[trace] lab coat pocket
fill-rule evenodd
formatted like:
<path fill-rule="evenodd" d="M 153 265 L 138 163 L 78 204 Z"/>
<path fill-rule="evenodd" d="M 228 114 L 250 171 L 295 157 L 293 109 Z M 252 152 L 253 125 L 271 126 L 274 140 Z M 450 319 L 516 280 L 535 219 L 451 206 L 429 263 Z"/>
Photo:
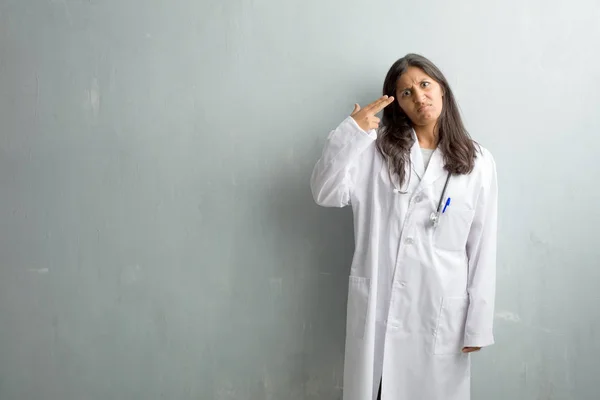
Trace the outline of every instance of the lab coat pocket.
<path fill-rule="evenodd" d="M 475 211 L 473 209 L 456 207 L 453 210 L 451 205 L 446 212 L 440 215 L 438 224 L 435 229 L 433 235 L 434 246 L 439 249 L 453 251 L 460 251 L 465 249 L 472 221 L 473 221 Z"/>
<path fill-rule="evenodd" d="M 363 338 L 365 329 L 368 306 L 370 287 L 370 278 L 351 276 L 349 278 L 349 284 L 347 308 L 347 335 L 353 337 L 361 339 Z"/>
<path fill-rule="evenodd" d="M 469 298 L 465 296 L 463 297 L 447 297 L 443 298 L 436 333 L 434 349 L 434 354 L 438 355 L 451 354 L 457 354 L 461 352 L 463 346 L 464 340 L 465 325 L 469 302 Z"/>

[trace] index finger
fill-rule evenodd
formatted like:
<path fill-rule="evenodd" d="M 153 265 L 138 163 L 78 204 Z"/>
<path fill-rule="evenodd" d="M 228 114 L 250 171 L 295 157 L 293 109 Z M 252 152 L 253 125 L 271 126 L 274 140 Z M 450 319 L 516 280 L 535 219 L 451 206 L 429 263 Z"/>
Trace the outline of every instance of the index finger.
<path fill-rule="evenodd" d="M 377 107 L 381 102 L 387 100 L 387 96 L 383 96 L 381 97 L 364 107 L 364 109 L 370 111 Z"/>
<path fill-rule="evenodd" d="M 372 107 L 369 111 L 373 112 L 373 114 L 377 114 L 378 113 L 385 108 L 394 101 L 394 96 L 389 96 L 391 97 L 383 97 L 373 103 Z"/>

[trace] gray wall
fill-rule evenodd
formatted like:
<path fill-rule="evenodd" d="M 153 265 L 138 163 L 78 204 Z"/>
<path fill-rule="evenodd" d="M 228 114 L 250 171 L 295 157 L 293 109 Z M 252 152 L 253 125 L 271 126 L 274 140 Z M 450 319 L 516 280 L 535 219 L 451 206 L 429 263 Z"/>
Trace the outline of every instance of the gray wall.
<path fill-rule="evenodd" d="M 378 96 L 388 66 L 407 52 L 421 52 L 439 65 L 452 83 L 471 133 L 497 156 L 501 192 L 496 345 L 473 357 L 473 399 L 597 399 L 600 349 L 598 210 L 598 175 L 600 59 L 600 4 L 595 0 L 571 2 L 509 0 L 492 4 L 473 1 L 332 1 L 0 0 L 0 396 L 1 400 L 174 399 L 341 399 L 346 286 L 353 243 L 349 210 L 322 210 L 312 203 L 307 180 L 328 132 L 350 112 L 355 101 L 365 104 Z"/>

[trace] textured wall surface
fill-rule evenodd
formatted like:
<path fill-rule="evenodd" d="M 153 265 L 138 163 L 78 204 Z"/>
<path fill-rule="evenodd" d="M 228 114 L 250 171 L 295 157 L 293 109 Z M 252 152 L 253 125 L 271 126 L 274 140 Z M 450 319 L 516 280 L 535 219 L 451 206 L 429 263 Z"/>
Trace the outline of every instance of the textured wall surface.
<path fill-rule="evenodd" d="M 350 210 L 322 210 L 312 202 L 308 180 L 329 131 L 351 112 L 354 101 L 364 105 L 379 96 L 387 68 L 407 52 L 420 52 L 438 64 L 452 84 L 471 134 L 495 154 L 500 182 L 500 217 L 496 345 L 473 357 L 473 398 L 491 400 L 597 400 L 600 344 L 598 212 L 600 68 L 600 4 L 596 1 L 418 1 L 132 0 L 0 0 L 0 398 L 4 400 L 170 399 L 233 400 L 341 399 L 347 280 L 353 245 Z"/>

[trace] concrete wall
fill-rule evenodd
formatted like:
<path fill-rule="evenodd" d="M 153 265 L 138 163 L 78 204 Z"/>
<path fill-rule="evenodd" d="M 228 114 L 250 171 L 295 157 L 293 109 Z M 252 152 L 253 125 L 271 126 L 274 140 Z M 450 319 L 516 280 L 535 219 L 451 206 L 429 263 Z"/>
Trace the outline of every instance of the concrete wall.
<path fill-rule="evenodd" d="M 596 400 L 600 343 L 598 213 L 600 71 L 600 4 L 596 1 L 421 1 L 417 2 L 365 1 L 0 0 L 0 397 L 4 400 L 171 399 L 234 400 L 341 399 L 347 273 L 353 245 L 349 210 L 323 210 L 313 204 L 307 180 L 329 131 L 351 112 L 354 101 L 364 104 L 378 97 L 388 66 L 407 52 L 420 52 L 438 64 L 453 85 L 471 134 L 494 153 L 499 168 L 500 198 L 497 345 L 473 357 L 473 399 Z"/>

